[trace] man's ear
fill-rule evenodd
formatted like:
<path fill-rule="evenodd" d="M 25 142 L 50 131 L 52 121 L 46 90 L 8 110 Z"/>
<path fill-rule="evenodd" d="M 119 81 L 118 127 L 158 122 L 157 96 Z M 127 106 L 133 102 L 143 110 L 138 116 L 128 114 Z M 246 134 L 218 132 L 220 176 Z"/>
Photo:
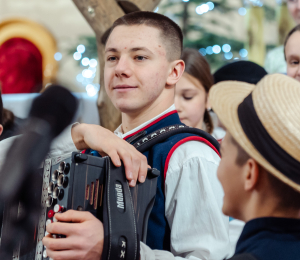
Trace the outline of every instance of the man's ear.
<path fill-rule="evenodd" d="M 174 85 L 178 82 L 181 77 L 183 73 L 185 68 L 185 64 L 183 60 L 176 60 L 171 63 L 170 68 L 169 74 L 167 79 L 166 84 L 170 86 Z"/>
<path fill-rule="evenodd" d="M 253 190 L 257 186 L 259 178 L 260 171 L 260 167 L 256 161 L 252 158 L 249 158 L 244 166 L 244 187 L 245 191 L 249 191 Z"/>
<path fill-rule="evenodd" d="M 0 123 L 0 137 L 3 131 L 3 127 Z"/>

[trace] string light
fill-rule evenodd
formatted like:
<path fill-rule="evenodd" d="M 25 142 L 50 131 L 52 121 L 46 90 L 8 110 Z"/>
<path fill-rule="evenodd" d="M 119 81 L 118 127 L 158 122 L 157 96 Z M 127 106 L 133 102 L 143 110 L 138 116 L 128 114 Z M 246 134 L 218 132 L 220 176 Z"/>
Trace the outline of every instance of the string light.
<path fill-rule="evenodd" d="M 95 59 L 91 59 L 89 62 L 90 67 L 92 67 L 92 68 L 97 66 L 98 64 L 97 60 Z"/>
<path fill-rule="evenodd" d="M 214 8 L 214 3 L 212 2 L 208 2 L 206 3 L 208 6 L 210 11 L 212 11 Z"/>
<path fill-rule="evenodd" d="M 248 51 L 246 49 L 242 49 L 239 51 L 239 55 L 243 58 L 246 58 L 248 55 Z"/>
<path fill-rule="evenodd" d="M 81 60 L 81 64 L 84 66 L 88 66 L 90 62 L 89 58 L 86 57 Z"/>
<path fill-rule="evenodd" d="M 232 52 L 228 52 L 224 54 L 225 59 L 228 60 L 232 59 L 233 55 L 233 53 Z"/>
<path fill-rule="evenodd" d="M 209 55 L 213 54 L 213 50 L 211 46 L 208 46 L 206 49 L 206 53 Z"/>
<path fill-rule="evenodd" d="M 207 2 L 207 3 L 199 5 L 200 6 L 197 6 L 195 10 L 197 14 L 201 15 L 208 12 L 208 11 L 212 11 L 214 8 L 214 3 L 212 2 Z"/>
<path fill-rule="evenodd" d="M 247 12 L 247 9 L 243 7 L 239 8 L 238 12 L 241 16 L 245 16 Z"/>
<path fill-rule="evenodd" d="M 221 52 L 221 47 L 218 45 L 214 45 L 212 48 L 213 53 L 218 54 Z"/>
<path fill-rule="evenodd" d="M 252 6 L 250 5 L 261 7 L 263 6 L 263 1 L 261 0 L 244 0 L 244 4 L 247 6 Z"/>
<path fill-rule="evenodd" d="M 54 58 L 56 61 L 60 61 L 62 58 L 62 54 L 60 52 L 56 52 L 58 53 L 55 53 Z"/>
<path fill-rule="evenodd" d="M 223 52 L 226 53 L 230 52 L 231 50 L 231 46 L 228 44 L 224 44 L 222 47 Z"/>
<path fill-rule="evenodd" d="M 82 54 L 78 52 L 75 52 L 73 56 L 74 59 L 76 60 L 80 60 L 82 58 Z"/>
<path fill-rule="evenodd" d="M 200 48 L 202 49 L 199 49 L 200 54 L 203 56 L 207 55 L 206 54 L 206 49 L 204 48 Z"/>
<path fill-rule="evenodd" d="M 86 49 L 84 45 L 81 44 L 77 46 L 77 51 L 82 54 L 84 53 Z"/>
<path fill-rule="evenodd" d="M 89 79 L 90 77 L 91 79 L 93 75 L 93 71 L 92 71 L 88 69 L 84 69 L 82 72 L 82 76 Z"/>
<path fill-rule="evenodd" d="M 89 84 L 86 86 L 86 89 L 88 96 L 92 96 L 91 97 L 96 95 L 98 93 L 100 86 L 99 84 Z"/>

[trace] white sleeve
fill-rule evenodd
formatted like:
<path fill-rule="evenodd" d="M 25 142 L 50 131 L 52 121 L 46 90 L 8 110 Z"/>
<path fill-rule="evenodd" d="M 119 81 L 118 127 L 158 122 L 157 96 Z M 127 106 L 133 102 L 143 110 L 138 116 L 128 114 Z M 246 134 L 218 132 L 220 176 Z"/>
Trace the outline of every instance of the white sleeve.
<path fill-rule="evenodd" d="M 53 158 L 58 156 L 62 156 L 70 153 L 74 151 L 78 151 L 74 143 L 71 134 L 71 128 L 77 124 L 76 122 L 75 124 L 68 126 L 58 137 L 54 139 L 52 143 L 48 155 L 47 153 L 47 158 Z M 3 140 L 0 143 L 0 170 L 5 161 L 6 155 L 9 149 L 15 140 L 22 137 L 23 136 L 20 135 L 12 137 Z"/>
<path fill-rule="evenodd" d="M 216 172 L 220 160 L 218 156 L 211 148 L 204 144 L 196 141 L 190 141 L 178 147 L 171 157 L 165 180 L 165 194 L 166 198 L 165 207 L 165 214 L 171 229 L 171 253 L 166 251 L 152 250 L 148 247 L 142 244 L 141 247 L 141 259 L 153 260 L 172 259 L 209 260 L 218 260 L 223 259 L 228 256 L 230 251 L 229 234 L 229 218 L 224 215 L 221 210 L 223 202 L 223 191 L 220 183 L 217 178 Z"/>
<path fill-rule="evenodd" d="M 71 131 L 72 127 L 73 127 L 79 123 L 75 123 L 73 124 L 68 126 L 59 136 L 55 138 L 51 144 L 51 146 L 49 152 L 47 156 L 49 158 L 53 158 L 59 156 L 60 156 L 73 152 L 78 151 L 74 143 L 72 138 Z"/>

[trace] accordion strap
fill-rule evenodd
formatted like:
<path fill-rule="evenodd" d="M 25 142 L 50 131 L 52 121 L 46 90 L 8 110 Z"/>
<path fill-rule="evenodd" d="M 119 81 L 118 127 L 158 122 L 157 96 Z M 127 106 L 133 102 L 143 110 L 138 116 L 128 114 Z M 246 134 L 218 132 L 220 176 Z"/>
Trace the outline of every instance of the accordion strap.
<path fill-rule="evenodd" d="M 107 169 L 105 179 L 105 190 L 103 202 L 103 214 L 104 236 L 104 244 L 102 258 L 104 260 L 116 260 L 120 259 L 135 260 L 139 260 L 140 256 L 140 241 L 137 230 L 137 226 L 133 204 L 129 186 L 124 173 L 124 166 L 116 168 L 108 157 L 107 159 Z"/>
<path fill-rule="evenodd" d="M 188 133 L 196 135 L 201 137 L 205 139 L 215 148 L 217 153 L 219 153 L 219 149 L 220 147 L 218 142 L 216 139 L 206 132 L 202 130 L 183 125 L 178 124 L 162 128 L 147 135 L 142 138 L 134 143 L 133 144 L 133 145 L 136 149 L 142 153 L 148 150 L 153 146 L 164 141 L 170 137 L 175 135 L 177 134 Z M 136 136 L 139 137 L 141 136 L 137 136 L 141 133 L 137 133 Z M 134 141 L 134 136 L 130 139 Z"/>

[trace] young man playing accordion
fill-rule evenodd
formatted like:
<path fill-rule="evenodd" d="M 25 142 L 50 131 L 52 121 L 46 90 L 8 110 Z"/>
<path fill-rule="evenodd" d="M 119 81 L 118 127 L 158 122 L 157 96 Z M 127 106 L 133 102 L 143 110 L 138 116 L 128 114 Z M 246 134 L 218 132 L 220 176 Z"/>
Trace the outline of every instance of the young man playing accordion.
<path fill-rule="evenodd" d="M 105 68 L 104 75 L 106 92 L 114 104 L 122 113 L 122 125 L 113 133 L 99 126 L 80 124 L 74 126 L 63 134 L 49 153 L 52 155 L 90 148 L 104 154 L 108 155 L 116 166 L 120 166 L 122 160 L 130 186 L 134 186 L 137 180 L 144 183 L 148 165 L 161 171 L 158 181 L 155 203 L 148 222 L 147 245 L 141 243 L 141 259 L 164 259 L 168 258 L 185 259 L 223 259 L 229 252 L 228 226 L 230 221 L 221 212 L 223 192 L 216 173 L 220 159 L 218 154 L 208 145 L 200 141 L 198 136 L 191 134 L 178 134 L 152 147 L 142 155 L 134 147 L 125 141 L 144 130 L 148 134 L 161 128 L 181 123 L 174 106 L 174 88 L 184 70 L 184 63 L 180 58 L 182 50 L 182 33 L 179 27 L 167 17 L 151 12 L 135 12 L 119 18 L 114 24 L 106 43 L 105 52 Z M 59 222 L 50 224 L 46 227 L 49 233 L 66 235 L 66 238 L 54 239 L 49 235 L 43 238 L 43 242 L 46 247 L 48 256 L 53 259 L 95 259 L 99 260 L 102 254 L 104 237 L 102 223 L 89 213 L 70 210 L 64 213 L 54 215 Z"/>

